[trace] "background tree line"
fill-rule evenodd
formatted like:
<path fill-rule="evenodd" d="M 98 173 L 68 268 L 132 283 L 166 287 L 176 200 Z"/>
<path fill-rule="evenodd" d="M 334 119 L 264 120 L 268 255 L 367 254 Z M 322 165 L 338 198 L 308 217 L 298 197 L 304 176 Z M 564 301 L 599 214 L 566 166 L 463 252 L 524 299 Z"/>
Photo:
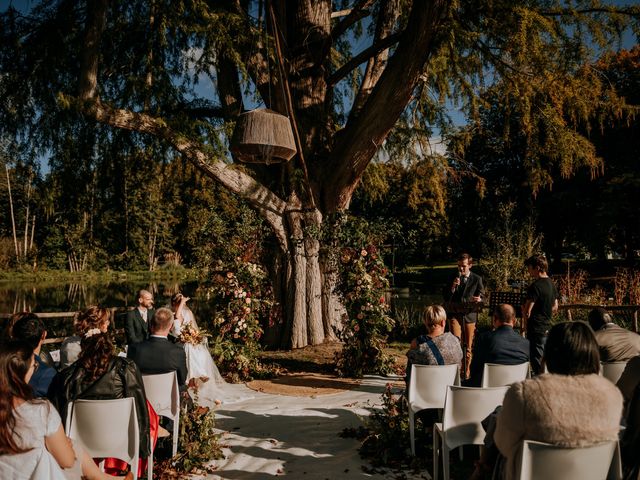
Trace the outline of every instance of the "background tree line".
<path fill-rule="evenodd" d="M 123 149 L 122 139 L 114 139 L 120 146 L 116 149 L 92 156 L 70 141 L 67 150 L 51 158 L 49 171 L 42 175 L 37 161 L 27 165 L 6 154 L 3 159 L 9 168 L 3 170 L 2 202 L 7 207 L 0 212 L 1 260 L 3 269 L 147 270 L 165 266 L 214 267 L 244 255 L 263 240 L 262 226 L 255 214 L 245 203 L 222 189 L 182 159 L 160 151 L 143 151 L 137 148 Z M 20 247 L 19 256 L 15 252 L 11 213 L 6 180 L 8 172 L 11 183 L 14 216 Z M 33 227 L 33 242 L 25 255 L 23 245 L 27 210 Z"/>
<path fill-rule="evenodd" d="M 502 99 L 499 85 L 487 91 L 479 111 L 479 123 L 461 128 L 449 138 L 450 155 L 423 155 L 394 138 L 383 154 L 368 166 L 352 199 L 350 213 L 366 221 L 371 235 L 389 251 L 394 247 L 396 267 L 446 261 L 459 250 L 470 250 L 479 256 L 491 256 L 501 237 L 514 238 L 526 231 L 543 242 L 535 245 L 558 259 L 565 253 L 601 258 L 613 251 L 632 261 L 640 249 L 640 211 L 636 205 L 640 186 L 640 133 L 635 110 L 640 104 L 640 47 L 634 48 L 605 56 L 592 66 L 604 80 L 613 84 L 628 108 L 603 123 L 584 122 L 580 131 L 594 143 L 594 166 L 577 170 L 570 178 L 554 167 L 548 177 L 536 183 L 534 170 L 548 162 L 556 150 L 574 148 L 571 138 L 553 138 L 548 151 L 539 152 L 535 165 L 527 163 L 528 150 L 542 148 L 543 137 L 554 133 L 541 123 L 534 138 L 527 138 L 522 120 Z M 264 242 L 274 242 L 268 230 L 248 204 L 195 169 L 190 163 L 157 143 L 142 149 L 130 136 L 99 127 L 77 137 L 62 131 L 60 146 L 50 158 L 47 172 L 43 174 L 39 159 L 22 156 L 17 143 L 4 139 L 1 152 L 3 162 L 0 221 L 2 268 L 99 269 L 128 270 L 153 269 L 160 265 L 183 265 L 196 268 L 227 264 L 237 258 L 258 259 Z M 97 150 L 95 136 L 104 135 Z M 7 181 L 6 174 L 10 178 L 11 203 Z M 15 221 L 16 243 L 12 238 Z M 541 106 L 550 99 L 540 98 Z"/>
<path fill-rule="evenodd" d="M 216 246 L 240 240 L 231 224 L 219 237 L 216 230 L 189 229 L 189 214 L 208 202 L 193 199 L 195 207 L 177 214 L 171 210 L 190 203 L 191 186 L 179 186 L 190 177 L 177 167 L 179 157 L 249 204 L 270 231 L 263 245 L 275 297 L 283 309 L 282 346 L 300 347 L 330 338 L 341 320 L 331 239 L 318 232 L 335 230 L 334 219 L 343 217 L 357 202 L 354 195 L 375 156 L 383 166 L 372 167 L 360 205 L 369 209 L 368 218 L 381 217 L 397 225 L 383 228 L 382 242 L 402 245 L 408 250 L 401 257 L 410 262 L 451 255 L 462 247 L 480 256 L 484 234 L 491 226 L 477 218 L 485 196 L 464 193 L 487 191 L 481 165 L 474 165 L 473 152 L 483 157 L 481 136 L 497 125 L 495 146 L 506 140 L 503 159 L 489 155 L 497 173 L 515 156 L 525 177 L 522 193 L 539 199 L 558 176 L 568 179 L 586 169 L 598 173 L 604 164 L 585 132 L 594 121 L 608 125 L 633 111 L 593 62 L 596 54 L 613 51 L 622 34 L 639 32 L 640 6 L 594 0 L 513 2 L 505 0 L 450 1 L 350 0 L 287 1 L 239 0 L 98 0 L 90 2 L 48 0 L 9 5 L 0 15 L 0 136 L 16 154 L 4 155 L 14 163 L 31 165 L 43 156 L 51 158 L 50 185 L 42 190 L 56 198 L 58 188 L 66 202 L 51 201 L 44 217 L 37 211 L 36 221 L 55 226 L 33 245 L 46 250 L 48 241 L 58 245 L 40 258 L 69 264 L 72 269 L 96 262 L 120 268 L 153 265 L 155 258 L 177 251 L 190 264 L 207 253 L 181 241 L 203 241 L 214 256 Z M 240 114 L 259 104 L 291 118 L 297 154 L 289 163 L 243 163 L 229 154 L 230 134 Z M 436 130 L 451 143 L 450 156 L 431 156 L 428 142 Z M 447 113 L 453 103 L 467 114 L 472 127 L 457 130 Z M 386 186 L 391 197 L 370 190 Z M 214 208 L 221 192 L 213 188 Z M 177 187 L 181 200 L 171 195 Z"/>

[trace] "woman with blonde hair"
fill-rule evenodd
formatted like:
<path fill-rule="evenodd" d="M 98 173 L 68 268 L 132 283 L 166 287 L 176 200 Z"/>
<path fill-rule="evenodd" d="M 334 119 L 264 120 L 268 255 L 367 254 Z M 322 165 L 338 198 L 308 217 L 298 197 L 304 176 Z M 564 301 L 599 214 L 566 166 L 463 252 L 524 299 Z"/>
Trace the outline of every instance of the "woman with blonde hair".
<path fill-rule="evenodd" d="M 32 348 L 25 342 L 9 342 L 0 349 L 0 479 L 37 479 L 44 478 L 54 480 L 87 478 L 91 480 L 113 478 L 100 471 L 88 454 L 76 446 L 65 436 L 60 417 L 51 404 L 45 400 L 34 400 L 32 390 L 27 383 L 37 367 Z M 125 478 L 129 479 L 133 478 L 130 472 Z"/>
<path fill-rule="evenodd" d="M 446 320 L 446 310 L 440 305 L 433 305 L 425 308 L 423 319 L 424 324 L 427 330 L 427 334 L 419 336 L 411 342 L 410 350 L 407 353 L 408 360 L 406 370 L 406 383 L 409 384 L 411 364 L 435 365 L 459 364 L 462 359 L 462 351 L 459 339 L 449 332 L 445 332 Z"/>

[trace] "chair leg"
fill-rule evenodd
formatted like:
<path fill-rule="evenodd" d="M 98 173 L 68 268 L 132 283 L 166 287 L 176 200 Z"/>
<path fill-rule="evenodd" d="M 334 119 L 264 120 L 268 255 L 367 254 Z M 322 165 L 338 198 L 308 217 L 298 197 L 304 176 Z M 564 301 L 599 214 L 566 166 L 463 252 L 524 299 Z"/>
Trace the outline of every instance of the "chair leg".
<path fill-rule="evenodd" d="M 439 450 L 439 439 L 440 441 L 439 435 L 440 435 L 439 431 L 434 424 L 433 431 L 433 441 L 432 445 L 433 455 L 433 480 L 438 480 L 438 472 Z"/>
<path fill-rule="evenodd" d="M 148 480 L 153 480 L 153 452 L 152 450 L 148 458 L 147 465 L 147 476 Z"/>
<path fill-rule="evenodd" d="M 410 438 L 411 452 L 412 456 L 416 456 L 415 447 L 415 427 L 414 423 L 415 417 L 414 418 L 414 413 L 410 408 L 409 413 L 409 420 Z"/>
<path fill-rule="evenodd" d="M 450 480 L 449 461 L 450 452 L 447 446 L 444 437 L 442 440 L 442 444 L 441 451 L 442 449 L 443 472 L 443 480 Z"/>
<path fill-rule="evenodd" d="M 179 416 L 174 419 L 173 425 L 174 425 L 173 429 L 172 446 L 172 456 L 175 457 L 177 453 L 178 444 L 179 430 Z"/>
<path fill-rule="evenodd" d="M 131 467 L 131 471 L 133 474 L 134 479 L 138 479 L 139 467 L 139 457 L 137 456 L 132 460 Z"/>

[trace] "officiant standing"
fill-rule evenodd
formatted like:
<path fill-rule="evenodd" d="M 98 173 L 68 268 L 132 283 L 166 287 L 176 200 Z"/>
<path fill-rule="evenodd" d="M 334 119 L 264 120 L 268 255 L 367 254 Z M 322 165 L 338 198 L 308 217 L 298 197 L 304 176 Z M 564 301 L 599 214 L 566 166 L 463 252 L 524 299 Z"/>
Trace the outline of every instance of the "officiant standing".
<path fill-rule="evenodd" d="M 484 298 L 484 286 L 481 276 L 471 271 L 473 264 L 473 258 L 467 253 L 463 253 L 458 257 L 457 266 L 457 272 L 444 287 L 443 295 L 449 320 L 449 326 L 451 333 L 460 339 L 464 354 L 461 378 L 465 379 L 469 378 L 469 366 L 471 362 L 473 341 L 479 312 L 473 310 L 469 304 L 476 302 L 482 302 Z"/>

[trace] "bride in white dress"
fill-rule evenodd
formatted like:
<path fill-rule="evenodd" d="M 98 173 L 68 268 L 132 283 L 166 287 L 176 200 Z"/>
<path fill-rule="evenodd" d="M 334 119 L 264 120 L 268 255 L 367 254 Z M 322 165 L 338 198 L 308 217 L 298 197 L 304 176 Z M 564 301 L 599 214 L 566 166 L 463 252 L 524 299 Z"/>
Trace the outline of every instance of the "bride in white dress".
<path fill-rule="evenodd" d="M 174 313 L 174 324 L 171 333 L 183 342 L 185 349 L 188 372 L 187 381 L 190 393 L 197 387 L 197 398 L 193 398 L 198 404 L 212 407 L 217 404 L 236 402 L 253 397 L 245 386 L 228 384 L 221 375 L 209 351 L 207 337 L 203 335 L 200 339 L 199 330 L 194 315 L 186 304 L 190 298 L 178 293 L 171 297 L 171 308 Z"/>

